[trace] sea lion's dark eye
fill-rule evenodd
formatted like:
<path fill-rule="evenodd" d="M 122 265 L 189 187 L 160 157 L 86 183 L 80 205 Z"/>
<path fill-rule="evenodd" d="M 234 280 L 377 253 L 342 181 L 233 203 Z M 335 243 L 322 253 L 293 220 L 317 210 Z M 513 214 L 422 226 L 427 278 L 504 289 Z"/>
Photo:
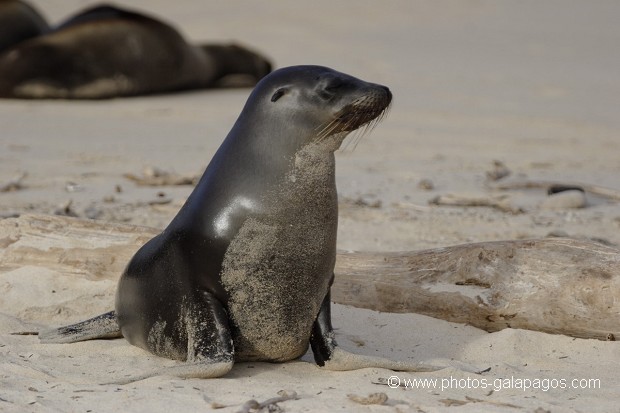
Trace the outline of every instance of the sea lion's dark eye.
<path fill-rule="evenodd" d="M 325 100 L 329 100 L 334 97 L 334 93 L 329 92 L 326 90 L 320 90 L 318 93 L 318 94 L 321 98 Z"/>
<path fill-rule="evenodd" d="M 275 92 L 271 98 L 271 102 L 275 102 L 276 101 L 286 93 L 286 89 L 284 88 L 280 88 Z"/>
<path fill-rule="evenodd" d="M 338 79 L 333 79 L 325 88 L 326 91 L 331 92 L 335 92 L 340 88 L 342 87 L 344 83 L 342 80 Z"/>
<path fill-rule="evenodd" d="M 343 81 L 339 79 L 330 79 L 328 84 L 318 91 L 319 96 L 325 100 L 329 100 L 333 98 L 337 94 L 338 90 L 344 85 Z"/>

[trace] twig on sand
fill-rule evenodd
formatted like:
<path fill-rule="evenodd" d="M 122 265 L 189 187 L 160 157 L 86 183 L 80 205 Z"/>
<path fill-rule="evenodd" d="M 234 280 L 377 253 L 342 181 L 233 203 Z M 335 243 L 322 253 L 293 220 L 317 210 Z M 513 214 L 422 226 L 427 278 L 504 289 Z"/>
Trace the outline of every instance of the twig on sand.
<path fill-rule="evenodd" d="M 27 173 L 26 172 L 22 172 L 21 174 L 13 178 L 6 183 L 4 184 L 0 184 L 0 192 L 8 192 L 17 191 L 25 188 L 22 184 L 22 181 L 27 177 Z"/>
<path fill-rule="evenodd" d="M 282 390 L 277 393 L 281 396 L 272 398 L 260 403 L 253 399 L 248 401 L 244 403 L 239 413 L 261 412 L 265 409 L 268 409 L 268 411 L 278 411 L 274 409 L 279 407 L 274 405 L 278 403 L 290 400 L 296 400 L 299 398 L 296 392 L 287 393 L 286 391 Z"/>
<path fill-rule="evenodd" d="M 483 403 L 492 405 L 497 406 L 514 408 L 519 409 L 523 407 L 509 403 L 497 402 L 489 400 L 485 400 L 474 398 L 469 396 L 465 396 L 465 400 L 460 400 L 448 398 L 449 399 L 440 399 L 439 401 L 445 405 L 449 407 L 456 406 L 461 406 L 470 403 Z"/>
<path fill-rule="evenodd" d="M 377 392 L 379 393 L 374 393 L 370 394 L 366 397 L 359 396 L 354 394 L 348 394 L 347 397 L 352 401 L 359 404 L 364 405 L 383 405 L 387 402 L 388 398 L 387 394 L 382 392 Z"/>
<path fill-rule="evenodd" d="M 450 194 L 445 195 L 440 195 L 430 200 L 429 204 L 433 205 L 446 206 L 485 207 L 492 207 L 501 211 L 519 215 L 525 211 L 521 208 L 512 204 L 509 197 L 504 195 L 496 196 L 483 196 L 479 197 L 465 196 Z"/>

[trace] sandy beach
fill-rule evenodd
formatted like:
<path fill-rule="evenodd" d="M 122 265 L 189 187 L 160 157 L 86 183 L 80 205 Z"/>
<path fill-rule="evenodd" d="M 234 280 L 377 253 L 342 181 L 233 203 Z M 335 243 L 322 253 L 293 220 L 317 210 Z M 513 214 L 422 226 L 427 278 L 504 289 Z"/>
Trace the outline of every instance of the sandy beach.
<path fill-rule="evenodd" d="M 338 249 L 350 251 L 410 251 L 472 242 L 566 236 L 620 246 L 620 201 L 586 192 L 583 208 L 552 204 L 543 188 L 496 190 L 497 183 L 532 181 L 597 186 L 619 191 L 620 154 L 620 3 L 613 1 L 400 1 L 222 2 L 141 0 L 121 3 L 173 23 L 192 42 L 237 42 L 268 55 L 278 67 L 300 64 L 320 64 L 391 88 L 395 98 L 388 117 L 360 141 L 346 143 L 336 155 L 340 212 Z M 618 411 L 620 348 L 617 342 L 580 339 L 517 329 L 489 332 L 416 314 L 388 314 L 335 304 L 333 317 L 338 341 L 348 351 L 403 360 L 451 359 L 492 370 L 480 376 L 453 368 L 431 373 L 397 373 L 380 369 L 328 373 L 314 366 L 310 352 L 302 360 L 283 364 L 238 363 L 225 378 L 205 380 L 159 376 L 127 385 L 100 385 L 112 377 L 135 375 L 175 363 L 151 355 L 123 340 L 99 340 L 67 345 L 42 345 L 36 336 L 9 334 L 69 323 L 112 309 L 116 278 L 80 278 L 35 265 L 9 269 L 0 262 L 0 412 L 222 411 L 239 412 L 250 398 L 262 403 L 284 391 L 298 398 L 277 403 L 283 411 L 462 412 L 605 412 Z M 62 211 L 102 222 L 116 222 L 163 229 L 193 190 L 191 186 L 138 186 L 124 174 L 141 175 L 146 167 L 187 175 L 200 174 L 232 126 L 251 89 L 222 89 L 104 101 L 0 101 L 0 185 L 22 176 L 19 190 L 0 193 L 1 219 L 28 213 L 53 214 Z M 94 2 L 71 0 L 31 1 L 54 24 Z M 500 201 L 511 209 L 435 205 L 428 202 L 444 195 Z M 490 178 L 501 163 L 509 174 L 497 182 Z"/>

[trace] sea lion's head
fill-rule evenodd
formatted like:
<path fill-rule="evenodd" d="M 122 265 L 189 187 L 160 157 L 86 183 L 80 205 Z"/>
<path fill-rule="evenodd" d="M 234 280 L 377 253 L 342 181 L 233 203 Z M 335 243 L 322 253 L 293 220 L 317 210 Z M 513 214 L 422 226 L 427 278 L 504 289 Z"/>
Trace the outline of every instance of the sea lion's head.
<path fill-rule="evenodd" d="M 388 87 L 368 82 L 323 66 L 293 66 L 276 70 L 264 78 L 258 83 L 241 115 L 252 116 L 255 126 L 262 124 L 261 129 L 270 129 L 270 143 L 274 144 L 299 147 L 311 142 L 323 142 L 326 148 L 333 151 L 338 148 L 348 133 L 363 127 L 370 128 L 383 117 L 392 100 L 392 95 Z"/>

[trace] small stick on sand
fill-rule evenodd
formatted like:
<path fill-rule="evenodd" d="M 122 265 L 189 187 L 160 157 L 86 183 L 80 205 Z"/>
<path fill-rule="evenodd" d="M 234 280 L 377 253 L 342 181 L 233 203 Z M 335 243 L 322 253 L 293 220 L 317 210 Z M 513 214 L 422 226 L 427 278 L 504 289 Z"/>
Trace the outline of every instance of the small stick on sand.
<path fill-rule="evenodd" d="M 347 397 L 352 401 L 359 404 L 364 405 L 384 405 L 388 400 L 388 396 L 382 392 L 377 393 L 373 393 L 365 397 L 360 396 L 353 394 L 348 394 Z"/>
<path fill-rule="evenodd" d="M 8 192 L 17 191 L 25 188 L 22 184 L 22 181 L 27 177 L 27 173 L 26 172 L 22 172 L 21 174 L 8 181 L 7 183 L 3 184 L 0 185 L 0 192 Z"/>
<path fill-rule="evenodd" d="M 291 392 L 290 394 L 282 390 L 277 393 L 281 396 L 279 397 L 272 398 L 260 403 L 253 399 L 248 401 L 244 403 L 239 413 L 250 413 L 251 411 L 258 412 L 262 411 L 264 409 L 268 409 L 268 411 L 272 411 L 273 407 L 272 406 L 278 403 L 290 400 L 296 400 L 299 398 L 296 392 Z"/>
<path fill-rule="evenodd" d="M 491 207 L 500 210 L 500 211 L 515 214 L 520 214 L 524 212 L 522 208 L 512 205 L 509 198 L 505 195 L 485 197 L 487 196 L 476 197 L 451 194 L 440 195 L 428 201 L 430 205 L 450 206 L 477 207 Z"/>

